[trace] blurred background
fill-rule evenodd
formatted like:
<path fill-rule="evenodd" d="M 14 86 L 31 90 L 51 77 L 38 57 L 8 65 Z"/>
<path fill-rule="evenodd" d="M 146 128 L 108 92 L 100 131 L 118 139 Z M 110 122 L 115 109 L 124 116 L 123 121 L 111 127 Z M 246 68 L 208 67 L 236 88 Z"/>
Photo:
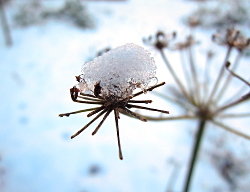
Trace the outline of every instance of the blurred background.
<path fill-rule="evenodd" d="M 55 0 L 1 0 L 0 71 L 0 99 L 0 192 L 146 192 L 182 192 L 186 176 L 197 125 L 197 120 L 155 121 L 142 122 L 126 116 L 120 116 L 120 134 L 124 160 L 119 160 L 115 124 L 114 118 L 110 116 L 95 136 L 90 135 L 96 126 L 91 126 L 72 141 L 69 137 L 85 125 L 89 120 L 84 113 L 62 118 L 58 117 L 59 114 L 83 109 L 90 107 L 83 104 L 75 103 L 70 99 L 69 89 L 76 84 L 75 76 L 81 74 L 82 65 L 109 49 L 128 43 L 137 44 L 150 51 L 156 62 L 158 82 L 166 81 L 167 87 L 158 88 L 157 92 L 168 94 L 167 85 L 175 85 L 159 53 L 155 48 L 144 44 L 142 39 L 161 31 L 168 33 L 177 32 L 179 38 L 183 40 L 189 34 L 194 20 L 200 18 L 196 25 L 195 34 L 201 45 L 197 50 L 196 61 L 201 64 L 208 50 L 213 50 L 218 57 L 215 63 L 222 65 L 226 48 L 221 48 L 211 42 L 211 37 L 218 29 L 222 30 L 232 26 L 237 27 L 248 37 L 250 24 L 250 2 L 246 0 L 201 0 L 197 1 L 179 0 L 111 0 L 107 1 Z M 193 177 L 190 191 L 195 192 L 207 191 L 208 192 L 249 191 L 250 185 L 250 145 L 250 141 L 212 125 L 206 130 Z M 179 114 L 181 109 L 151 92 L 141 97 L 154 100 L 150 107 L 169 110 L 171 115 L 175 116 Z M 249 113 L 243 118 L 230 120 L 229 125 L 236 125 L 246 134 L 250 135 L 249 101 L 233 109 Z M 241 58 L 245 65 L 239 71 L 249 82 L 249 51 Z M 170 51 L 169 57 L 178 74 L 180 70 L 177 65 L 180 61 L 179 55 Z M 233 92 L 242 83 L 235 80 L 230 91 Z M 219 68 L 211 71 L 211 79 L 216 75 Z M 198 67 L 198 73 L 203 73 Z"/>

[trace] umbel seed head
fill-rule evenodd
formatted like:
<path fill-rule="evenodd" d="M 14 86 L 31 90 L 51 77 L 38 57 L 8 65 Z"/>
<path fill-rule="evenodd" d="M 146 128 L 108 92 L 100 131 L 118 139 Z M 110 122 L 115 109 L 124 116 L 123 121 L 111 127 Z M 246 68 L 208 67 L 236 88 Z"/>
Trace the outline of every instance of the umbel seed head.
<path fill-rule="evenodd" d="M 85 104 L 95 104 L 100 106 L 98 107 L 86 109 L 58 115 L 61 117 L 88 111 L 87 117 L 95 116 L 92 120 L 70 137 L 72 139 L 79 135 L 95 121 L 103 115 L 102 119 L 91 135 L 95 135 L 106 119 L 114 111 L 118 145 L 119 153 L 119 158 L 123 159 L 120 141 L 118 120 L 120 119 L 120 113 L 130 116 L 145 122 L 148 120 L 136 112 L 131 111 L 132 108 L 141 109 L 159 112 L 167 114 L 169 113 L 168 111 L 141 106 L 135 104 L 145 104 L 152 103 L 152 100 L 134 100 L 135 97 L 152 90 L 165 84 L 165 82 L 155 85 L 149 87 L 149 83 L 154 79 L 155 81 L 156 66 L 154 60 L 150 55 L 150 53 L 137 45 L 131 44 L 127 44 L 116 48 L 98 57 L 92 61 L 85 63 L 82 69 L 82 75 L 76 76 L 76 80 L 78 83 L 78 87 L 74 86 L 70 91 L 71 99 L 75 102 Z M 143 90 L 133 94 L 133 91 L 137 88 L 141 88 Z"/>
<path fill-rule="evenodd" d="M 94 93 L 98 91 L 100 95 L 104 98 L 110 98 L 110 96 L 123 99 L 132 96 L 132 92 L 137 88 L 141 88 L 143 90 L 147 89 L 150 82 L 154 79 L 156 79 L 156 66 L 153 57 L 150 56 L 150 53 L 143 48 L 135 44 L 129 43 L 111 50 L 101 56 L 97 57 L 93 61 L 87 62 L 83 65 L 81 78 L 79 83 L 79 87 L 82 94 L 88 92 Z M 100 90 L 95 90 L 97 84 Z"/>

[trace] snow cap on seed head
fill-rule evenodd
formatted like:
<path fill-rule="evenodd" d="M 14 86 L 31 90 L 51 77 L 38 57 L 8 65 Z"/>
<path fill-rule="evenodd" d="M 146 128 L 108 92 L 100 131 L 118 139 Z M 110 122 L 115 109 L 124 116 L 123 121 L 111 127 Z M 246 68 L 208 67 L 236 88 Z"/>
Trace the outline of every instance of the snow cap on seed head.
<path fill-rule="evenodd" d="M 153 57 L 150 57 L 150 53 L 143 48 L 135 44 L 129 43 L 111 50 L 103 55 L 96 58 L 92 61 L 85 63 L 82 68 L 82 74 L 80 82 L 79 87 L 82 93 L 90 92 L 94 93 L 95 85 L 99 83 L 101 90 L 100 95 L 105 98 L 109 98 L 110 96 L 120 98 L 125 98 L 131 96 L 133 91 L 137 88 L 146 89 L 151 81 L 156 80 L 156 66 Z"/>

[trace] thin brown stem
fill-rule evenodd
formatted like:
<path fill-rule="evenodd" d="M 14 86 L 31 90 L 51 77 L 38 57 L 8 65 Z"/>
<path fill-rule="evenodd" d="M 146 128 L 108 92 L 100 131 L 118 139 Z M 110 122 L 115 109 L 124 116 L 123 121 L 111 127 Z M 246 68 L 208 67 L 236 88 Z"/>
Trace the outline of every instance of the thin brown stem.
<path fill-rule="evenodd" d="M 224 114 L 218 115 L 218 118 L 241 118 L 242 116 L 242 118 L 247 117 L 249 117 L 250 116 L 250 112 L 246 113 L 242 113 L 236 114 Z"/>
<path fill-rule="evenodd" d="M 75 133 L 75 134 L 71 136 L 71 140 L 72 139 L 77 136 L 83 131 L 96 120 L 101 116 L 108 110 L 106 109 L 105 109 L 100 113 L 87 124 L 81 129 Z"/>
<path fill-rule="evenodd" d="M 167 114 L 169 114 L 169 111 L 162 110 L 151 108 L 141 106 L 128 104 L 127 103 L 126 107 L 131 108 L 145 109 L 146 110 L 155 111 Z"/>
<path fill-rule="evenodd" d="M 186 66 L 187 66 L 187 65 L 184 59 L 184 53 L 183 49 L 180 49 L 179 54 L 180 52 L 180 58 L 182 67 L 183 73 L 185 77 L 187 88 L 188 90 L 192 90 L 191 86 L 190 82 L 189 84 L 191 78 L 190 77 L 189 72 Z"/>
<path fill-rule="evenodd" d="M 98 125 L 94 131 L 93 131 L 92 135 L 95 135 L 96 133 L 102 125 L 110 113 L 113 109 L 109 109 L 104 116 L 102 120 Z"/>
<path fill-rule="evenodd" d="M 208 102 L 209 103 L 213 102 L 213 98 L 215 94 L 216 93 L 222 77 L 224 75 L 225 69 L 224 67 L 226 62 L 227 62 L 230 54 L 231 54 L 232 46 L 228 46 L 228 48 L 223 64 L 221 68 L 218 76 L 216 80 L 215 84 L 209 97 Z"/>
<path fill-rule="evenodd" d="M 79 98 L 92 101 L 101 101 L 103 100 L 92 98 L 91 98 L 84 96 L 78 96 L 78 98 Z"/>
<path fill-rule="evenodd" d="M 205 103 L 207 99 L 208 95 L 209 88 L 210 84 L 210 68 L 211 56 L 207 56 L 206 62 L 205 64 L 204 75 L 203 73 L 204 79 L 204 84 L 203 88 L 204 92 L 203 99 L 203 103 Z"/>
<path fill-rule="evenodd" d="M 76 100 L 72 100 L 75 102 L 79 103 L 92 104 L 103 104 L 106 102 L 104 101 L 95 102 L 93 101 L 94 102 L 88 101 L 84 101 Z"/>
<path fill-rule="evenodd" d="M 115 118 L 116 127 L 117 137 L 118 145 L 119 153 L 119 157 L 122 161 L 123 159 L 123 157 L 121 147 L 120 141 L 119 130 L 119 125 L 118 121 L 119 117 L 119 113 L 118 109 L 115 108 L 114 110 Z"/>
<path fill-rule="evenodd" d="M 234 100 L 236 100 L 234 99 L 239 97 L 239 95 L 243 95 L 246 89 L 246 85 L 243 85 L 239 90 L 234 93 L 231 97 L 224 102 L 224 104 L 227 104 L 233 101 Z"/>
<path fill-rule="evenodd" d="M 217 101 L 219 101 L 225 93 L 228 87 L 228 86 L 232 79 L 232 75 L 228 74 L 223 86 L 222 87 L 220 90 L 220 93 L 219 91 L 217 98 L 216 96 Z M 233 66 L 233 70 L 236 70 L 237 66 L 238 67 L 240 59 L 242 55 L 242 51 L 241 53 L 240 51 L 236 58 Z"/>
<path fill-rule="evenodd" d="M 145 118 L 149 121 L 162 121 L 177 120 L 184 120 L 193 119 L 197 119 L 197 116 L 182 115 L 180 116 L 164 117 L 158 117 L 146 116 L 144 115 Z"/>
<path fill-rule="evenodd" d="M 231 70 L 229 69 L 230 63 L 228 62 L 227 61 L 226 68 L 231 74 L 232 75 L 237 78 L 243 82 L 247 85 L 250 86 L 250 83 L 235 73 Z"/>
<path fill-rule="evenodd" d="M 246 101 L 250 99 L 250 93 L 249 93 L 244 96 L 230 103 L 223 106 L 216 111 L 216 113 L 218 113 L 229 108 L 234 107 L 234 106 Z"/>
<path fill-rule="evenodd" d="M 217 121 L 213 120 L 211 122 L 220 127 L 232 133 L 242 137 L 246 139 L 250 140 L 250 136 L 235 129 L 229 126 Z"/>
<path fill-rule="evenodd" d="M 102 106 L 98 108 L 97 108 L 93 111 L 88 114 L 87 117 L 90 117 L 95 114 L 99 112 L 105 108 L 106 107 Z"/>
<path fill-rule="evenodd" d="M 174 79 L 180 89 L 184 96 L 185 94 L 186 98 L 190 100 L 190 98 L 184 86 L 181 82 L 179 78 L 176 74 L 168 60 L 163 50 L 160 50 L 160 53 L 167 67 L 170 72 L 170 73 Z"/>
<path fill-rule="evenodd" d="M 165 83 L 166 82 L 161 82 L 163 83 L 160 83 L 149 88 L 144 91 L 140 91 L 140 92 L 133 94 L 132 98 L 133 98 L 142 94 L 146 92 L 145 91 L 152 91 L 154 89 L 164 85 Z"/>
<path fill-rule="evenodd" d="M 120 109 L 124 110 L 125 114 L 126 112 L 127 114 L 132 116 L 142 121 L 147 122 L 147 119 L 146 119 L 140 115 L 134 112 L 133 112 L 127 108 L 125 107 L 124 107 Z"/>
<path fill-rule="evenodd" d="M 80 95 L 94 98 L 96 99 L 97 98 L 101 100 L 103 100 L 103 98 L 99 96 L 97 97 L 93 95 L 90 94 L 80 93 Z"/>
<path fill-rule="evenodd" d="M 144 104 L 152 103 L 152 100 L 129 100 L 128 103 L 146 103 Z"/>
<path fill-rule="evenodd" d="M 100 107 L 96 108 L 91 108 L 77 111 L 67 113 L 61 114 L 59 114 L 60 117 L 67 116 L 67 117 L 72 114 L 75 114 L 85 112 L 92 111 L 97 109 Z"/>
<path fill-rule="evenodd" d="M 197 73 L 193 57 L 192 46 L 189 46 L 188 50 L 189 56 L 189 62 L 191 71 L 191 75 L 193 79 L 194 89 L 193 95 L 196 97 L 198 103 L 200 102 L 200 98 L 199 85 Z"/>
<path fill-rule="evenodd" d="M 159 92 L 154 91 L 153 94 L 154 94 L 162 98 L 163 98 L 163 99 L 176 104 L 181 108 L 187 111 L 193 110 L 197 109 L 195 107 L 188 102 L 184 102 L 178 99 L 169 97 Z"/>

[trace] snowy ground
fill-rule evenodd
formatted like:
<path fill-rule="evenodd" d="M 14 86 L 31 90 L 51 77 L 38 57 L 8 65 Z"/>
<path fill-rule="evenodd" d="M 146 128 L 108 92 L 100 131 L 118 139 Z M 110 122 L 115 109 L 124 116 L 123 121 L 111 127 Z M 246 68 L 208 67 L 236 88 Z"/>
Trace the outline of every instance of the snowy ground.
<path fill-rule="evenodd" d="M 87 6 L 96 21 L 96 29 L 81 30 L 63 22 L 52 21 L 22 29 L 13 27 L 12 34 L 14 45 L 9 48 L 5 47 L 3 39 L 0 39 L 0 80 L 1 98 L 0 119 L 0 154 L 2 158 L 0 164 L 5 170 L 4 176 L 0 177 L 4 182 L 4 186 L 0 190 L 6 192 L 132 192 L 161 192 L 166 191 L 169 179 L 174 169 L 174 164 L 169 161 L 173 159 L 180 164 L 175 172 L 180 171 L 176 181 L 173 185 L 173 190 L 179 192 L 182 188 L 192 140 L 188 131 L 194 131 L 196 121 L 167 122 L 150 122 L 144 123 L 137 120 L 122 116 L 120 122 L 120 131 L 124 160 L 119 160 L 114 118 L 109 117 L 94 138 L 91 134 L 95 126 L 91 126 L 79 136 L 72 140 L 69 137 L 89 121 L 84 114 L 73 115 L 68 118 L 59 118 L 57 114 L 83 109 L 84 105 L 73 103 L 70 98 L 69 90 L 75 83 L 75 76 L 81 73 L 81 66 L 89 57 L 93 57 L 97 51 L 108 46 L 115 47 L 131 42 L 143 46 L 142 38 L 155 33 L 157 29 L 169 31 L 185 31 L 178 18 L 187 13 L 193 8 L 194 4 L 180 0 L 173 1 L 160 0 L 154 1 L 132 0 L 121 2 L 88 2 Z M 194 179 L 192 192 L 211 191 L 211 186 L 227 187 L 225 182 L 204 157 L 199 165 Z M 152 107 L 168 109 L 173 115 L 178 112 L 173 106 L 158 99 L 149 93 L 145 98 L 155 98 Z M 158 71 L 159 82 L 168 80 L 165 76 L 165 66 L 161 65 Z M 157 57 L 156 62 L 161 60 L 153 51 L 152 55 Z M 12 6 L 6 8 L 7 13 L 11 12 Z M 52 5 L 56 4 L 56 0 Z"/>

